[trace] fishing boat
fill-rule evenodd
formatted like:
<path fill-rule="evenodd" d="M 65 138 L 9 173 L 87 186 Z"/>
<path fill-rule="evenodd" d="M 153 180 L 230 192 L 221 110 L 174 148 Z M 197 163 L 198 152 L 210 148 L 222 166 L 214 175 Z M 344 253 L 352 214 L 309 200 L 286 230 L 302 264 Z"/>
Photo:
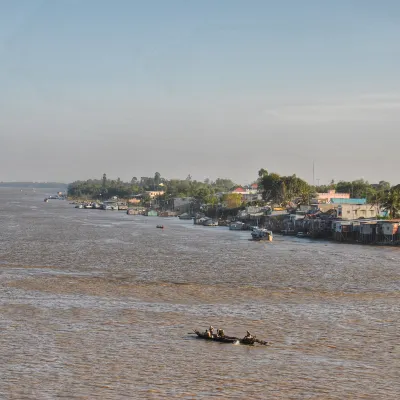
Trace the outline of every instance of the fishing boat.
<path fill-rule="evenodd" d="M 251 233 L 252 240 L 260 241 L 261 240 L 272 241 L 273 235 L 272 236 L 272 231 L 265 229 L 257 228 L 259 229 L 254 229 Z"/>
<path fill-rule="evenodd" d="M 156 228 L 164 229 L 164 226 L 162 225 L 157 225 Z"/>
<path fill-rule="evenodd" d="M 234 337 L 228 336 L 220 336 L 214 335 L 210 338 L 204 331 L 204 333 L 197 330 L 194 330 L 194 332 L 197 336 L 198 338 L 206 340 L 224 343 L 237 344 L 251 345 L 255 345 L 257 343 L 264 345 L 268 345 L 268 342 L 257 339 L 255 336 L 249 338 L 245 337 L 241 339 L 241 338 Z"/>

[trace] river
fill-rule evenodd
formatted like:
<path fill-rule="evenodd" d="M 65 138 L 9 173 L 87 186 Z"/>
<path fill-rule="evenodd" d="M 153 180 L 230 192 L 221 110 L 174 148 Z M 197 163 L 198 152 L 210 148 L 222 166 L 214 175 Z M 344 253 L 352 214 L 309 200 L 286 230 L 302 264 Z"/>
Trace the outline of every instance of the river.
<path fill-rule="evenodd" d="M 225 227 L 204 227 L 174 218 L 131 216 L 124 212 L 76 209 L 66 201 L 52 200 L 43 202 L 47 190 L 21 190 L 0 188 L 0 399 L 210 399 L 396 399 L 400 397 L 399 378 L 400 363 L 399 332 L 400 249 L 351 245 L 297 238 L 275 236 L 272 243 L 251 242 L 249 232 L 230 231 Z M 272 344 L 256 347 L 205 342 L 189 334 L 195 328 L 204 329 L 210 325 L 224 328 L 228 335 L 244 336 L 247 330 Z M 166 229 L 155 229 L 160 222 Z"/>

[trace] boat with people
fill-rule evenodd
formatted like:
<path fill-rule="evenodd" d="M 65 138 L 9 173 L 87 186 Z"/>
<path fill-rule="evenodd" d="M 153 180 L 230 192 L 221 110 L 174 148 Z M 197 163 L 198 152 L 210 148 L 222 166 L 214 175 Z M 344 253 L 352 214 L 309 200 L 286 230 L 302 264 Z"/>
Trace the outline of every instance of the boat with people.
<path fill-rule="evenodd" d="M 262 345 L 266 345 L 270 344 L 266 341 L 257 339 L 256 336 L 251 335 L 248 330 L 246 334 L 243 338 L 241 338 L 230 336 L 226 336 L 223 329 L 218 329 L 216 334 L 214 332 L 214 328 L 211 326 L 204 332 L 197 330 L 192 331 L 197 335 L 198 338 L 211 341 L 234 344 L 254 345 L 257 343 Z"/>
<path fill-rule="evenodd" d="M 273 238 L 272 231 L 262 228 L 256 228 L 258 229 L 254 229 L 251 233 L 252 240 L 260 241 L 261 240 L 272 241 Z"/>

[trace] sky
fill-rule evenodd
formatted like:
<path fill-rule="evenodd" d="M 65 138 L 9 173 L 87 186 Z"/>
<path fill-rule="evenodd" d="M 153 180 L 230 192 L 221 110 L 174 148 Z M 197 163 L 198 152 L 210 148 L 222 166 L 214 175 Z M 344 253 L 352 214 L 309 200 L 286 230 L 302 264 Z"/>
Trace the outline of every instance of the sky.
<path fill-rule="evenodd" d="M 70 181 L 106 176 L 130 181 L 132 177 L 153 176 L 157 170 L 165 178 L 185 178 L 189 173 L 196 180 L 228 178 L 242 184 L 254 181 L 260 168 L 283 174 L 295 174 L 312 183 L 364 178 L 372 182 L 386 180 L 394 184 L 400 183 L 400 2 L 396 0 L 200 0 L 40 0 L 0 0 L 0 181 Z"/>

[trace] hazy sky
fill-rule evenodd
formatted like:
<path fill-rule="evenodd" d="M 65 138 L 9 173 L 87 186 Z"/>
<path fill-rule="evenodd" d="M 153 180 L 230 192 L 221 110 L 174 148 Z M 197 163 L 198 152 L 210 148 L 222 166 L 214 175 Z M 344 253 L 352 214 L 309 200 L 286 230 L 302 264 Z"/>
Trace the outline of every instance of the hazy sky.
<path fill-rule="evenodd" d="M 312 183 L 312 164 L 315 159 L 316 177 L 321 184 L 331 180 L 364 178 L 374 182 L 383 179 L 400 184 L 400 1 L 396 0 L 140 0 L 46 0 L 0 0 L 0 180 L 54 180 L 68 182 L 78 179 L 100 178 L 104 171 L 110 177 L 129 180 L 134 176 L 151 176 L 158 170 L 162 176 L 184 178 L 190 173 L 195 179 L 226 177 L 244 183 L 252 181 L 261 167 L 283 174 L 295 173 Z"/>

